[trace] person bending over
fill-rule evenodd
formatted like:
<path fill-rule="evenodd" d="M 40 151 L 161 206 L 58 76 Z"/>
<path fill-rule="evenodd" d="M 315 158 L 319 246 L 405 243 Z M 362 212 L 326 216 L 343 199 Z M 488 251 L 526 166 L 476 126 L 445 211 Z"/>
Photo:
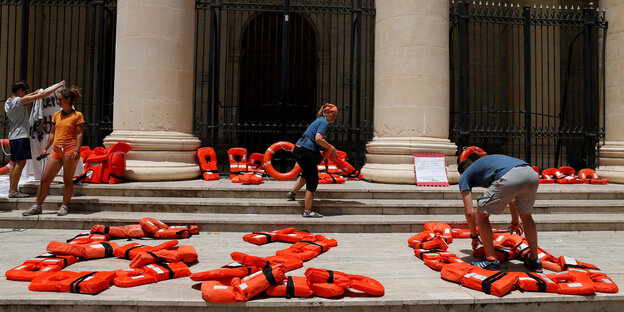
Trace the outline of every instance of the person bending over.
<path fill-rule="evenodd" d="M 518 228 L 518 214 L 523 221 L 525 236 L 530 248 L 530 254 L 524 264 L 533 272 L 542 272 L 542 263 L 537 257 L 538 242 L 536 227 L 531 215 L 539 183 L 537 173 L 523 160 L 504 155 L 488 155 L 475 160 L 468 159 L 461 162 L 458 167 L 460 175 L 459 186 L 465 210 L 465 217 L 471 232 L 472 248 L 476 249 L 479 243 L 479 235 L 485 251 L 485 259 L 471 264 L 490 270 L 500 270 L 500 264 L 496 257 L 493 245 L 493 234 L 489 218 L 490 214 L 499 214 L 503 212 L 506 206 L 510 203 L 510 210 L 512 214 L 512 228 Z M 477 200 L 477 210 L 474 210 L 471 191 L 473 187 L 487 187 L 485 191 Z M 478 223 L 479 233 L 477 236 L 476 227 Z"/>
<path fill-rule="evenodd" d="M 288 200 L 295 200 L 296 193 L 306 184 L 305 203 L 305 209 L 303 213 L 303 217 L 312 217 L 319 218 L 323 216 L 316 212 L 312 211 L 312 206 L 314 195 L 318 185 L 318 170 L 317 165 L 322 158 L 321 150 L 329 150 L 332 159 L 338 157 L 335 147 L 328 143 L 325 139 L 329 124 L 334 122 L 337 116 L 337 106 L 326 102 L 321 108 L 317 114 L 317 119 L 310 124 L 302 136 L 296 143 L 294 150 L 294 155 L 297 162 L 302 169 L 300 176 L 295 183 L 291 191 L 287 193 Z"/>
<path fill-rule="evenodd" d="M 23 81 L 17 81 L 11 85 L 12 96 L 6 100 L 4 108 L 7 117 L 9 121 L 9 133 L 8 137 L 10 145 L 10 149 L 11 153 L 10 160 L 13 161 L 13 165 L 10 169 L 9 174 L 10 183 L 9 194 L 9 198 L 22 198 L 29 197 L 29 195 L 18 191 L 18 186 L 20 177 L 27 160 L 32 158 L 30 144 L 30 135 L 29 112 L 25 105 L 49 96 L 57 90 L 65 85 L 65 80 L 49 87 L 40 93 L 36 91 L 28 93 L 29 89 L 28 84 Z"/>
<path fill-rule="evenodd" d="M 84 118 L 81 112 L 76 111 L 73 107 L 76 100 L 81 96 L 78 87 L 70 87 L 72 88 L 62 90 L 57 97 L 58 102 L 62 110 L 54 114 L 52 118 L 52 128 L 45 148 L 40 156 L 45 157 L 47 151 L 52 144 L 53 148 L 50 158 L 45 168 L 41 182 L 38 190 L 35 204 L 30 208 L 22 213 L 25 216 L 40 214 L 42 211 L 42 205 L 49 192 L 51 182 L 62 167 L 63 173 L 64 191 L 62 204 L 57 213 L 58 216 L 63 216 L 68 214 L 69 210 L 68 206 L 73 193 L 73 176 L 80 157 L 80 149 L 83 139 Z"/>

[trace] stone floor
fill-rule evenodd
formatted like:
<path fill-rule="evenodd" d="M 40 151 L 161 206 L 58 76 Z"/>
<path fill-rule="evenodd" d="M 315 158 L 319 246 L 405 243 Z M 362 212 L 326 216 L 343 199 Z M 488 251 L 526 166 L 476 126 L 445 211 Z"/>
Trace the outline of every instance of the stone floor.
<path fill-rule="evenodd" d="M 291 275 L 303 275 L 305 268 L 317 267 L 364 275 L 377 279 L 385 286 L 385 295 L 381 297 L 368 297 L 353 293 L 338 299 L 309 298 L 305 299 L 257 298 L 245 303 L 215 305 L 204 302 L 197 282 L 184 278 L 131 288 L 113 287 L 97 295 L 58 293 L 29 292 L 28 283 L 0 279 L 0 310 L 24 311 L 36 308 L 40 310 L 58 310 L 70 307 L 76 310 L 119 310 L 140 311 L 177 310 L 184 311 L 204 309 L 208 306 L 214 311 L 227 311 L 236 309 L 274 311 L 330 310 L 353 311 L 383 310 L 388 311 L 435 311 L 452 310 L 471 311 L 485 309 L 489 311 L 537 309 L 541 311 L 559 311 L 565 308 L 600 310 L 616 310 L 624 301 L 622 294 L 597 294 L 593 296 L 574 296 L 514 291 L 501 299 L 442 280 L 439 273 L 428 268 L 416 257 L 405 241 L 412 235 L 405 233 L 363 234 L 349 233 L 320 233 L 336 239 L 340 245 L 305 263 L 304 268 L 290 272 Z M 565 255 L 596 265 L 604 271 L 621 287 L 624 283 L 624 235 L 619 232 L 593 232 L 540 232 L 540 246 L 554 255 Z M 273 255 L 276 250 L 286 248 L 288 244 L 279 242 L 262 246 L 253 245 L 243 241 L 241 232 L 203 232 L 179 243 L 193 245 L 199 253 L 199 262 L 191 267 L 192 273 L 217 268 L 229 262 L 231 252 L 237 251 L 259 256 Z M 63 241 L 77 234 L 77 230 L 0 229 L 0 238 L 3 250 L 0 254 L 0 268 L 2 272 L 18 265 L 28 258 L 42 253 L 50 240 Z M 66 269 L 76 271 L 97 270 L 112 270 L 128 267 L 128 260 L 110 258 L 80 262 Z M 465 259 L 471 259 L 469 241 L 456 239 L 449 249 Z M 521 263 L 512 261 L 503 266 L 503 270 L 525 270 Z M 140 240 L 142 244 L 157 245 L 160 241 Z M 124 239 L 116 243 L 127 244 Z"/>

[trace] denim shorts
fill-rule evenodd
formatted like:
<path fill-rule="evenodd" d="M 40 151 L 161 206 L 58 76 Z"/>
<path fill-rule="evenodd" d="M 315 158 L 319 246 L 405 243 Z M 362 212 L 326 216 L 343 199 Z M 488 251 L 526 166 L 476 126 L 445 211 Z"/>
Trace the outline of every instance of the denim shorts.
<path fill-rule="evenodd" d="M 30 145 L 30 138 L 23 138 L 19 139 L 9 140 L 11 153 L 10 160 L 15 161 L 25 160 L 32 159 Z"/>

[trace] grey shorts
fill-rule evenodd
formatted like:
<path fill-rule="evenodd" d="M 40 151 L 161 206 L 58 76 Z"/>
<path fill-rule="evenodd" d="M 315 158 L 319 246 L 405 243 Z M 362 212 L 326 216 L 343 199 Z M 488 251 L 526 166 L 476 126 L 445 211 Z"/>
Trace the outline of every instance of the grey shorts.
<path fill-rule="evenodd" d="M 489 214 L 499 214 L 503 212 L 508 203 L 515 199 L 517 209 L 519 214 L 526 214 L 531 213 L 536 198 L 536 194 L 539 183 L 538 175 L 530 166 L 514 167 L 510 170 L 499 179 L 493 182 L 491 186 L 477 199 L 477 206 L 480 211 Z"/>

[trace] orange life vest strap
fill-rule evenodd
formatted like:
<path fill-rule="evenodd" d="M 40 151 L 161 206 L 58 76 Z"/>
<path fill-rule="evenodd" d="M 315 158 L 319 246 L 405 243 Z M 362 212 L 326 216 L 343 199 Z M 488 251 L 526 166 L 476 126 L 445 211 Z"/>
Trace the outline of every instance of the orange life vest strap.
<path fill-rule="evenodd" d="M 114 252 L 113 248 L 110 243 L 102 242 L 99 243 L 104 247 L 105 251 L 104 257 L 112 257 L 114 256 Z"/>
<path fill-rule="evenodd" d="M 168 279 L 173 279 L 175 275 L 175 272 L 169 267 L 168 263 L 164 262 L 158 262 L 154 264 L 156 264 L 161 267 L 167 270 L 168 272 Z"/>
<path fill-rule="evenodd" d="M 294 282 L 292 276 L 288 276 L 287 278 L 286 289 L 286 299 L 291 299 L 295 294 L 295 287 Z"/>
<path fill-rule="evenodd" d="M 40 255 L 35 257 L 36 258 L 41 258 L 58 259 L 62 259 L 64 263 L 64 267 L 66 267 L 68 265 L 67 260 L 68 262 L 67 258 L 61 257 L 54 255 Z"/>
<path fill-rule="evenodd" d="M 146 247 L 145 245 L 136 245 L 138 246 L 134 246 L 126 250 L 124 256 L 125 259 L 130 259 L 130 251 L 137 248 Z"/>
<path fill-rule="evenodd" d="M 327 283 L 334 283 L 334 274 L 333 270 L 327 270 L 327 271 L 329 275 L 328 280 L 327 278 Z"/>
<path fill-rule="evenodd" d="M 547 287 L 546 285 L 546 281 L 545 281 L 540 277 L 532 273 L 528 272 L 525 273 L 531 278 L 534 279 L 537 283 L 537 287 L 539 292 L 546 292 Z"/>
<path fill-rule="evenodd" d="M 489 277 L 488 277 L 482 281 L 482 289 L 484 293 L 489 294 L 491 289 L 492 284 L 501 279 L 507 275 L 507 273 L 499 272 Z"/>
<path fill-rule="evenodd" d="M 73 293 L 80 293 L 80 283 L 87 279 L 89 277 L 97 273 L 97 271 L 94 271 L 79 278 L 70 283 L 70 292 Z"/>
<path fill-rule="evenodd" d="M 272 272 L 272 268 L 271 267 L 267 267 L 262 270 L 262 272 L 266 279 L 270 286 L 276 283 L 275 277 L 274 276 Z"/>
<path fill-rule="evenodd" d="M 321 253 L 325 252 L 324 251 L 324 249 L 322 245 L 315 242 L 305 240 L 301 240 L 303 241 L 300 241 L 300 243 L 306 243 L 312 245 L 319 246 L 321 249 Z"/>

